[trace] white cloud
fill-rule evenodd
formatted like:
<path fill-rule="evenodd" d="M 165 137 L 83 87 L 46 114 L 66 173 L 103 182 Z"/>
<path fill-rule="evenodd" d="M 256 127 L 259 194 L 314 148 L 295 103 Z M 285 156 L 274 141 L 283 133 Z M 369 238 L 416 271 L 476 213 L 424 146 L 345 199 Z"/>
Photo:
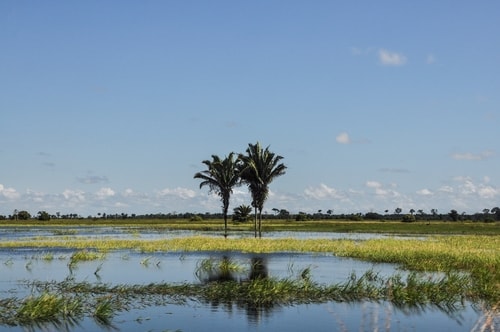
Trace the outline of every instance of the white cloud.
<path fill-rule="evenodd" d="M 433 195 L 433 192 L 428 189 L 424 189 L 426 188 L 419 190 L 416 192 L 418 195 L 425 196 L 429 196 Z"/>
<path fill-rule="evenodd" d="M 336 141 L 341 144 L 347 144 L 351 143 L 351 141 L 348 134 L 349 133 L 343 132 L 336 137 Z"/>
<path fill-rule="evenodd" d="M 68 189 L 64 191 L 62 195 L 67 201 L 76 202 L 84 202 L 85 200 L 85 194 L 83 191 L 75 190 L 70 190 Z"/>
<path fill-rule="evenodd" d="M 194 198 L 196 196 L 196 192 L 193 190 L 185 188 L 178 187 L 173 189 L 166 188 L 160 191 L 159 194 L 161 196 L 172 196 L 184 199 Z"/>
<path fill-rule="evenodd" d="M 0 184 L 0 195 L 1 195 L 8 199 L 15 200 L 13 199 L 17 199 L 21 196 L 20 195 L 14 188 L 7 188 Z"/>
<path fill-rule="evenodd" d="M 481 186 L 478 190 L 478 194 L 481 198 L 490 199 L 488 198 L 493 198 L 499 195 L 499 190 L 496 189 L 490 186 Z"/>
<path fill-rule="evenodd" d="M 366 187 L 371 188 L 381 188 L 382 186 L 382 184 L 376 181 L 367 181 L 365 184 Z"/>
<path fill-rule="evenodd" d="M 374 190 L 375 195 L 380 198 L 388 198 L 390 197 L 395 198 L 400 196 L 400 193 L 393 189 L 391 189 L 384 188 L 383 184 L 377 181 L 367 181 L 365 184 L 366 187 Z M 395 184 L 390 184 L 390 188 L 395 188 L 398 186 Z"/>
<path fill-rule="evenodd" d="M 343 197 L 336 189 L 329 187 L 322 183 L 317 187 L 309 187 L 304 190 L 304 193 L 307 198 L 311 198 L 321 200 L 332 198 L 338 199 Z"/>
<path fill-rule="evenodd" d="M 101 188 L 100 190 L 96 192 L 96 197 L 99 199 L 105 199 L 109 197 L 111 197 L 115 195 L 115 191 L 108 187 L 104 187 L 106 188 Z"/>
<path fill-rule="evenodd" d="M 403 54 L 389 51 L 385 49 L 380 49 L 378 54 L 379 56 L 379 60 L 382 65 L 393 66 L 400 66 L 404 65 L 407 61 L 407 59 Z"/>
<path fill-rule="evenodd" d="M 134 195 L 134 191 L 132 189 L 128 188 L 123 192 L 123 196 L 128 197 L 128 196 L 132 196 Z"/>
<path fill-rule="evenodd" d="M 464 153 L 456 153 L 452 154 L 452 158 L 456 160 L 484 160 L 494 156 L 494 152 L 489 150 L 487 150 L 476 154 L 468 152 Z"/>
<path fill-rule="evenodd" d="M 429 54 L 426 59 L 426 63 L 428 64 L 432 64 L 436 62 L 436 58 L 433 54 Z"/>
<path fill-rule="evenodd" d="M 454 192 L 454 191 L 453 187 L 449 186 L 445 185 L 447 186 L 443 186 L 438 189 L 438 191 L 445 193 L 450 193 Z"/>

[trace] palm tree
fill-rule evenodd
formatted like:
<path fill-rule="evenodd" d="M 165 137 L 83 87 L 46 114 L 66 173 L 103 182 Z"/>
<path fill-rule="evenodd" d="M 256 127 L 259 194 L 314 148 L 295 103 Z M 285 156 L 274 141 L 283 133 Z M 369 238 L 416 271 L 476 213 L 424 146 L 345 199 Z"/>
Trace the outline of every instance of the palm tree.
<path fill-rule="evenodd" d="M 269 147 L 263 149 L 258 141 L 255 145 L 250 143 L 246 151 L 246 155 L 240 154 L 239 157 L 240 162 L 239 167 L 241 180 L 248 185 L 252 198 L 252 205 L 255 211 L 254 225 L 255 237 L 257 237 L 257 218 L 258 220 L 258 227 L 259 237 L 261 237 L 262 210 L 269 193 L 269 184 L 277 177 L 285 174 L 286 166 L 279 162 L 284 158 L 269 151 Z"/>
<path fill-rule="evenodd" d="M 244 204 L 241 205 L 233 209 L 233 220 L 236 221 L 244 222 L 248 221 L 250 215 L 252 211 L 252 207 Z"/>
<path fill-rule="evenodd" d="M 221 198 L 224 221 L 224 237 L 227 237 L 227 216 L 229 205 L 230 197 L 233 187 L 239 184 L 239 177 L 237 167 L 237 161 L 234 157 L 234 153 L 232 151 L 223 161 L 218 155 L 212 155 L 212 160 L 205 160 L 201 162 L 207 166 L 206 170 L 198 172 L 194 175 L 194 178 L 201 179 L 200 189 L 204 186 L 209 186 L 209 192 L 214 192 Z"/>

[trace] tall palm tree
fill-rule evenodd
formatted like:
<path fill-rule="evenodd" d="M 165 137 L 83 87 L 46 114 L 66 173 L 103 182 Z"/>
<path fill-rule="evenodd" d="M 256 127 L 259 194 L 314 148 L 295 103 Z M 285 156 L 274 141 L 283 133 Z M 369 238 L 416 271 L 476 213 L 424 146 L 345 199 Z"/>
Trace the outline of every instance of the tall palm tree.
<path fill-rule="evenodd" d="M 227 237 L 227 215 L 229 206 L 230 198 L 233 188 L 239 184 L 239 178 L 237 166 L 237 161 L 234 157 L 234 153 L 232 151 L 223 161 L 218 155 L 212 155 L 212 160 L 205 160 L 201 162 L 207 166 L 206 170 L 198 172 L 194 175 L 194 178 L 201 179 L 200 189 L 204 186 L 209 186 L 209 192 L 214 192 L 221 198 L 224 221 L 224 237 Z"/>
<path fill-rule="evenodd" d="M 257 238 L 257 220 L 259 237 L 261 237 L 262 209 L 269 193 L 269 184 L 277 177 L 285 174 L 286 166 L 279 162 L 284 158 L 270 151 L 268 146 L 264 150 L 258 141 L 255 145 L 250 143 L 246 151 L 246 155 L 242 154 L 239 155 L 240 164 L 239 165 L 240 175 L 242 182 L 247 184 L 251 193 L 252 199 L 252 205 L 255 210 L 254 224 L 255 236 Z"/>

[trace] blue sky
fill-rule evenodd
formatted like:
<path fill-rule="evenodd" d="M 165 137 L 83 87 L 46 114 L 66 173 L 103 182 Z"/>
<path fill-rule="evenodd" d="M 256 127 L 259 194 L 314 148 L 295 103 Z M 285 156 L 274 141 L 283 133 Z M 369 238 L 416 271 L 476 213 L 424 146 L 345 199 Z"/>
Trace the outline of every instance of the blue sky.
<path fill-rule="evenodd" d="M 471 213 L 500 205 L 500 26 L 498 1 L 249 1 L 1 1 L 0 6 L 0 214 L 8 215 L 17 210 L 77 213 L 86 216 L 100 213 L 219 212 L 221 203 L 193 178 L 194 173 L 205 169 L 201 161 L 215 154 L 224 156 L 231 152 L 244 152 L 249 143 L 259 142 L 284 158 L 288 173 L 271 184 L 271 194 L 264 209 L 283 208 L 294 213 L 333 209 L 335 213 L 382 212 L 396 208 L 446 212 L 451 209 Z M 235 189 L 230 208 L 251 202 L 245 186 Z"/>

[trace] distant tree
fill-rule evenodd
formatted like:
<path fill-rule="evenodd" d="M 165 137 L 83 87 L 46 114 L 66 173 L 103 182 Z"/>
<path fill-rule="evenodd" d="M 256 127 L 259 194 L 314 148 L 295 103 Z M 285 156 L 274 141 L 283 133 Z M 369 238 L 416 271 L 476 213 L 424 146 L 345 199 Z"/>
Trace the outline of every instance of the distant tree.
<path fill-rule="evenodd" d="M 500 219 L 500 209 L 499 207 L 495 207 L 491 209 L 491 211 L 495 216 L 495 218 L 498 222 Z"/>
<path fill-rule="evenodd" d="M 251 212 L 252 212 L 252 207 L 248 205 L 243 204 L 233 209 L 233 221 L 236 221 L 245 222 L 249 220 Z"/>
<path fill-rule="evenodd" d="M 402 209 L 398 207 L 398 208 L 395 209 L 395 213 L 398 215 L 401 214 L 402 210 Z"/>
<path fill-rule="evenodd" d="M 39 211 L 37 214 L 37 216 L 38 220 L 43 221 L 49 221 L 50 219 L 51 218 L 49 213 L 45 211 Z"/>
<path fill-rule="evenodd" d="M 259 238 L 261 235 L 262 213 L 265 202 L 269 194 L 269 184 L 276 178 L 285 174 L 286 166 L 279 162 L 284 158 L 270 151 L 268 146 L 264 150 L 258 141 L 256 144 L 249 144 L 245 154 L 240 154 L 239 157 L 240 162 L 239 166 L 240 174 L 242 182 L 248 185 L 252 198 L 252 205 L 255 210 L 254 228 L 255 232 L 255 237 L 257 237 L 257 219 L 258 221 L 258 228 Z"/>
<path fill-rule="evenodd" d="M 299 212 L 297 215 L 295 220 L 298 221 L 306 221 L 310 220 L 310 218 L 308 214 L 304 212 Z"/>
<path fill-rule="evenodd" d="M 415 222 L 416 220 L 415 216 L 412 214 L 406 214 L 405 216 L 404 214 L 402 221 L 405 222 Z"/>
<path fill-rule="evenodd" d="M 290 217 L 290 212 L 285 209 L 280 209 L 279 213 L 278 215 L 280 219 L 289 219 Z"/>
<path fill-rule="evenodd" d="M 30 213 L 24 210 L 17 212 L 17 218 L 20 220 L 27 220 L 31 218 L 31 217 Z"/>
<path fill-rule="evenodd" d="M 364 217 L 365 219 L 370 220 L 377 220 L 382 219 L 382 216 L 379 214 L 375 212 L 367 212 Z"/>
<path fill-rule="evenodd" d="M 237 162 L 234 157 L 234 153 L 232 151 L 225 159 L 221 159 L 218 155 L 212 155 L 212 160 L 205 160 L 201 162 L 207 166 L 206 170 L 199 172 L 194 175 L 194 178 L 202 180 L 200 184 L 200 189 L 204 186 L 208 186 L 210 192 L 214 192 L 221 198 L 224 223 L 224 237 L 227 237 L 227 218 L 230 199 L 234 187 L 238 185 L 239 181 L 239 176 L 237 166 Z"/>
<path fill-rule="evenodd" d="M 415 211 L 413 208 L 409 210 L 409 211 L 412 216 L 415 212 Z"/>
<path fill-rule="evenodd" d="M 453 209 L 449 212 L 449 215 L 453 222 L 454 221 L 458 221 L 459 217 L 459 215 L 457 211 Z"/>

